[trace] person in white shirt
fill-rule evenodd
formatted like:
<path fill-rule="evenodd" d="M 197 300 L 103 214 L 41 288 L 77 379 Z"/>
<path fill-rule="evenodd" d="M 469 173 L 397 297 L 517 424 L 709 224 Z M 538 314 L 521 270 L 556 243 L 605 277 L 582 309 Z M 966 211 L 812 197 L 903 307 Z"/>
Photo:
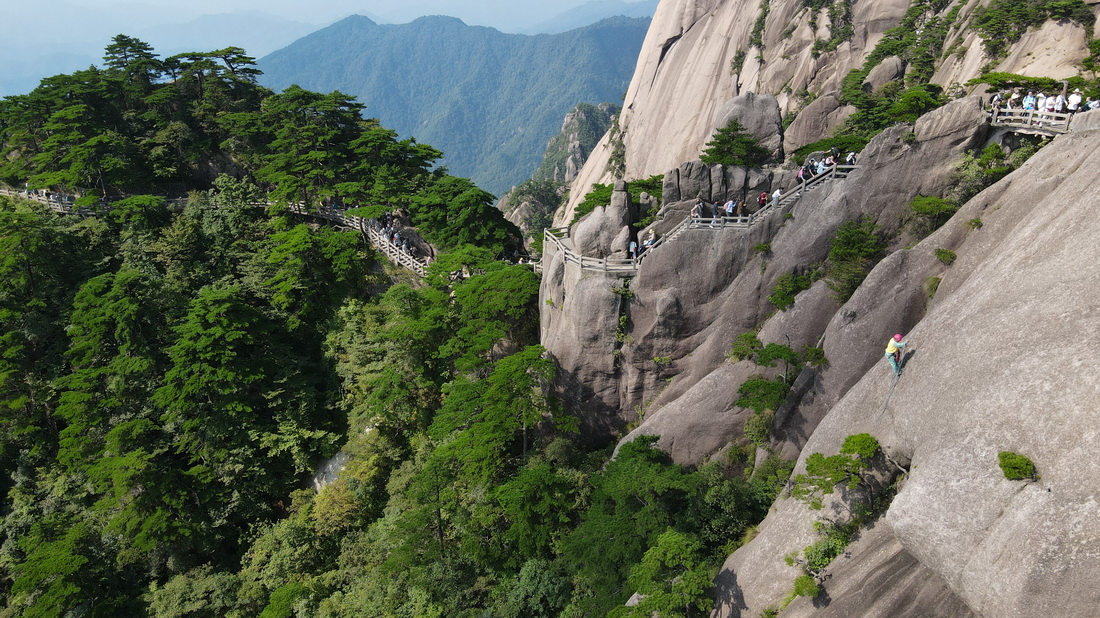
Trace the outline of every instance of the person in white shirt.
<path fill-rule="evenodd" d="M 1079 89 L 1075 89 L 1069 96 L 1067 99 L 1067 106 L 1069 113 L 1073 114 L 1077 112 L 1081 105 L 1082 99 L 1082 91 Z"/>

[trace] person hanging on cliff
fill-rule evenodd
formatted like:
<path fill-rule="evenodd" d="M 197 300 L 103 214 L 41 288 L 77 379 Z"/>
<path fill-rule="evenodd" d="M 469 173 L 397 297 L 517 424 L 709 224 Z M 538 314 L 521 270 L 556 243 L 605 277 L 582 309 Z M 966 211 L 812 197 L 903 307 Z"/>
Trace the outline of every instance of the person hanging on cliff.
<path fill-rule="evenodd" d="M 902 348 L 909 343 L 903 339 L 903 335 L 899 334 L 895 334 L 888 342 L 885 351 L 885 357 L 896 375 L 900 375 L 902 371 Z"/>

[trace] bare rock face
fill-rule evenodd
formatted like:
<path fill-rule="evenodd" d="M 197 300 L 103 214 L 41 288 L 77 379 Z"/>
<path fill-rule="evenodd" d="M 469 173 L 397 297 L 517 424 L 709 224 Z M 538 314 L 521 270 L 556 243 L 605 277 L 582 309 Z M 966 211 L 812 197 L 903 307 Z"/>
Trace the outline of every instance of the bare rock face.
<path fill-rule="evenodd" d="M 784 147 L 787 152 L 793 152 L 806 145 L 822 139 L 830 128 L 837 126 L 857 110 L 853 106 L 840 104 L 837 91 L 821 95 L 812 101 L 798 113 L 795 119 L 787 128 L 784 134 Z"/>
<path fill-rule="evenodd" d="M 672 170 L 665 173 L 663 184 L 663 203 L 668 204 L 700 198 L 710 203 L 717 202 L 724 202 L 729 199 L 744 200 L 752 197 L 751 203 L 755 207 L 755 196 L 762 192 L 771 193 L 774 172 L 751 168 L 717 165 L 709 166 L 699 161 L 689 161 Z"/>
<path fill-rule="evenodd" d="M 630 202 L 630 196 L 625 183 L 618 180 L 612 193 L 611 202 L 606 206 L 600 206 L 576 224 L 573 234 L 576 249 L 581 255 L 605 257 L 626 251 L 629 240 L 629 224 L 635 220 L 636 213 Z"/>
<path fill-rule="evenodd" d="M 735 242 L 742 252 L 717 256 L 713 262 L 742 264 L 732 280 L 718 291 L 710 292 L 716 273 L 727 272 L 720 266 L 700 268 L 712 278 L 707 282 L 687 280 L 665 252 L 678 248 L 682 239 L 693 244 L 707 239 L 683 236 L 655 251 L 654 262 L 644 264 L 634 288 L 640 305 L 651 281 L 681 280 L 680 305 L 706 308 L 698 323 L 718 322 L 723 325 L 693 336 L 696 327 L 655 329 L 656 340 L 651 340 L 640 317 L 634 317 L 631 335 L 638 351 L 652 345 L 665 350 L 672 342 L 656 343 L 666 338 L 691 342 L 684 359 L 673 362 L 680 375 L 658 397 L 636 432 L 660 435 L 659 445 L 681 462 L 699 463 L 687 457 L 700 449 L 691 442 L 703 438 L 689 429 L 694 421 L 686 420 L 683 428 L 668 418 L 688 408 L 671 404 L 722 362 L 723 355 L 738 334 L 755 326 L 775 308 L 765 300 L 778 275 L 824 260 L 837 227 L 862 215 L 870 216 L 892 233 L 910 199 L 917 194 L 940 195 L 949 185 L 953 164 L 986 133 L 977 98 L 959 100 L 928 115 L 912 129 L 919 139 L 911 146 L 901 141 L 910 128 L 901 125 L 878 136 L 863 152 L 865 166 L 841 184 L 816 189 L 790 209 L 791 220 L 780 214 L 765 235 L 755 233 Z M 854 308 L 850 304 L 839 311 L 823 282 L 797 296 L 795 306 L 762 322 L 760 340 L 784 344 L 788 335 L 795 350 L 823 339 L 827 358 L 846 358 L 844 365 L 829 367 L 803 401 L 778 427 L 780 455 L 795 458 L 823 415 L 867 370 L 881 359 L 886 337 L 915 324 L 924 308 L 923 281 L 932 271 L 911 280 L 912 258 L 903 252 L 887 258 L 887 263 L 897 263 L 893 270 L 880 266 L 882 290 L 866 284 L 855 296 L 867 295 L 864 303 Z M 725 410 L 725 399 L 717 399 L 713 405 L 689 407 L 697 415 L 712 415 L 714 435 L 723 435 L 721 410 Z M 685 244 L 683 250 L 696 262 L 714 250 Z M 751 248 L 762 242 L 770 243 L 770 257 L 752 256 Z M 933 257 L 924 256 L 927 269 L 939 264 Z M 678 331 L 683 333 L 673 338 L 663 333 Z M 652 396 L 643 392 L 642 401 Z"/>
<path fill-rule="evenodd" d="M 804 91 L 829 92 L 837 90 L 848 71 L 859 65 L 884 31 L 898 24 L 908 6 L 907 0 L 892 0 L 853 4 L 853 38 L 834 52 L 812 57 L 814 34 L 808 26 L 810 17 L 801 0 L 779 0 L 771 2 L 764 35 L 766 57 L 763 63 L 746 45 L 761 4 L 755 0 L 671 0 L 659 4 L 642 49 L 620 118 L 621 140 L 626 163 L 625 178 L 645 178 L 678 166 L 683 161 L 694 160 L 721 122 L 725 103 L 744 93 L 774 94 L 781 110 L 791 111 L 797 104 L 791 93 Z M 594 183 L 611 181 L 606 175 L 612 145 L 607 135 L 577 175 L 569 203 L 554 220 L 558 226 L 572 218 L 572 208 Z M 740 53 L 749 52 L 740 75 L 732 72 L 732 60 Z M 822 135 L 835 125 L 818 126 Z"/>
<path fill-rule="evenodd" d="M 779 104 L 774 96 L 747 93 L 730 99 L 719 108 L 715 130 L 725 127 L 733 120 L 737 120 L 745 128 L 746 132 L 754 137 L 759 145 L 769 152 L 773 159 L 783 160 L 782 119 Z"/>
<path fill-rule="evenodd" d="M 1100 130 L 1059 137 L 1014 174 L 974 198 L 945 226 L 913 248 L 880 263 L 861 290 L 839 312 L 867 317 L 866 327 L 851 332 L 834 321 L 827 334 L 827 346 L 865 347 L 881 356 L 869 331 L 887 335 L 900 320 L 919 318 L 909 335 L 915 350 L 887 405 L 891 376 L 882 361 L 874 361 L 820 423 L 801 453 L 835 453 L 847 435 L 866 431 L 877 437 L 894 459 L 910 468 L 910 475 L 882 519 L 853 548 L 852 558 L 841 558 L 830 567 L 825 591 L 847 608 L 846 599 L 866 568 L 855 557 L 875 543 L 901 546 L 884 554 L 877 577 L 905 577 L 909 555 L 937 577 L 898 583 L 897 591 L 917 599 L 899 609 L 853 612 L 859 615 L 979 615 L 984 616 L 1091 615 L 1100 601 L 1100 521 L 1095 517 L 1100 461 L 1086 454 L 1096 437 L 1093 415 L 1100 397 L 1100 376 L 1080 369 L 1092 355 L 1086 333 L 1097 332 L 1100 308 L 1095 291 L 1100 278 L 1100 250 L 1092 243 L 1065 242 L 1065 238 L 1088 238 L 1100 231 L 1092 170 L 1100 163 Z M 718 580 L 725 588 L 717 616 L 753 616 L 782 597 L 773 581 L 790 578 L 790 568 L 778 557 L 806 546 L 804 533 L 819 515 L 794 500 L 781 500 L 751 544 L 731 556 Z M 1031 483 L 1006 480 L 996 463 L 999 450 L 1023 453 L 1035 462 L 1041 479 Z M 932 302 L 920 312 L 917 288 L 931 274 L 944 279 Z M 934 249 L 953 246 L 959 257 L 950 267 L 935 262 Z M 900 299 L 900 314 L 889 307 L 878 316 L 873 303 Z M 802 602 L 791 606 L 796 615 L 812 611 Z M 964 224 L 976 217 L 984 222 L 978 230 Z"/>
<path fill-rule="evenodd" d="M 565 263 L 563 255 L 549 244 L 543 258 L 544 272 L 540 297 L 546 300 L 540 307 L 543 336 L 542 343 L 551 350 L 560 367 L 559 393 L 581 416 L 588 432 L 598 436 L 605 436 L 621 427 L 622 421 L 618 412 L 619 366 L 615 355 L 619 308 L 622 298 L 613 291 L 622 282 L 612 278 L 588 275 L 572 264 Z M 578 310 L 592 313 L 579 320 L 573 315 Z"/>
<path fill-rule="evenodd" d="M 626 178 L 647 178 L 695 158 L 720 122 L 724 103 L 744 93 L 773 94 L 784 114 L 798 109 L 798 92 L 824 93 L 801 113 L 785 134 L 783 148 L 786 153 L 826 136 L 853 111 L 828 100 L 828 93 L 837 91 L 850 69 L 859 68 L 887 30 L 899 24 L 910 4 L 907 0 L 887 0 L 852 3 L 852 37 L 831 52 L 813 56 L 814 37 L 828 37 L 827 15 L 819 16 L 819 32 L 809 28 L 810 13 L 801 0 L 774 0 L 770 2 L 763 35 L 764 53 L 746 44 L 761 7 L 757 0 L 667 0 L 658 6 L 641 52 L 619 121 Z M 1087 33 L 1079 24 L 1064 21 L 1047 23 L 1026 33 L 994 70 L 1033 76 L 1065 77 L 1076 74 L 1087 49 Z M 979 39 L 969 27 L 954 29 L 944 46 L 958 51 L 941 60 L 932 81 L 948 89 L 978 76 L 988 62 Z M 572 218 L 571 210 L 595 182 L 610 182 L 607 172 L 612 143 L 607 135 L 578 173 L 570 202 L 556 220 L 558 226 Z M 969 0 L 957 17 L 964 25 L 983 1 Z M 893 60 L 879 64 L 885 78 L 897 68 Z M 740 73 L 733 73 L 733 60 L 742 52 L 745 56 Z"/>
<path fill-rule="evenodd" d="M 858 616 L 865 618 L 896 618 L 906 616 L 934 616 L 938 618 L 970 618 L 976 614 L 950 590 L 939 574 L 923 565 L 899 543 L 885 525 L 874 525 L 859 533 L 858 538 L 846 549 L 847 556 L 831 569 L 831 577 L 822 584 L 823 592 L 818 598 L 797 597 L 783 612 L 784 617 L 843 618 Z"/>
<path fill-rule="evenodd" d="M 816 188 L 800 201 L 768 216 L 753 228 L 690 229 L 646 255 L 630 287 L 633 297 L 614 307 L 628 317 L 616 373 L 562 359 L 580 359 L 564 331 L 591 324 L 593 315 L 608 308 L 598 296 L 593 306 L 570 290 L 571 281 L 587 281 L 599 274 L 559 275 L 552 265 L 544 273 L 544 295 L 559 284 L 568 306 L 552 323 L 543 322 L 543 339 L 567 376 L 579 383 L 599 383 L 600 403 L 587 398 L 584 404 L 617 416 L 624 425 L 644 409 L 644 419 L 634 434 L 655 434 L 677 462 L 696 464 L 742 430 L 743 411 L 730 409 L 738 387 L 750 373 L 738 370 L 731 374 L 724 357 L 736 335 L 759 326 L 764 343 L 790 343 L 795 349 L 818 344 L 824 334 L 826 357 L 853 359 L 826 371 L 779 428 L 781 452 L 793 458 L 828 409 L 881 355 L 880 340 L 915 323 L 923 310 L 922 279 L 912 286 L 903 253 L 887 259 L 900 263 L 896 271 L 883 270 L 884 292 L 896 300 L 886 304 L 872 295 L 866 304 L 877 309 L 847 307 L 839 312 L 823 282 L 798 296 L 794 308 L 776 314 L 767 297 L 779 276 L 824 260 L 837 227 L 866 214 L 892 232 L 909 201 L 916 194 L 940 195 L 947 186 L 956 161 L 985 134 L 980 103 L 974 98 L 960 100 L 929 114 L 914 127 L 898 126 L 881 134 L 863 151 L 864 168 L 845 180 Z M 686 215 L 691 201 L 666 203 L 653 227 L 662 236 Z M 712 176 L 706 166 L 685 163 L 674 176 L 701 180 Z M 901 140 L 910 130 L 918 136 L 914 145 Z M 730 392 L 718 395 L 718 384 L 726 385 Z M 892 319 L 892 326 L 882 327 L 883 315 Z M 617 316 L 601 316 L 600 322 L 611 323 Z M 610 278 L 603 285 L 606 290 L 618 284 Z M 770 252 L 759 253 L 762 244 L 769 244 Z M 703 423 L 709 423 L 707 432 L 698 431 Z M 930 267 L 940 264 L 929 256 Z M 694 193 L 699 185 L 687 184 Z"/>
<path fill-rule="evenodd" d="M 895 55 L 884 59 L 870 71 L 864 81 L 870 88 L 872 92 L 877 92 L 887 83 L 900 79 L 905 75 L 905 64 L 903 60 Z"/>

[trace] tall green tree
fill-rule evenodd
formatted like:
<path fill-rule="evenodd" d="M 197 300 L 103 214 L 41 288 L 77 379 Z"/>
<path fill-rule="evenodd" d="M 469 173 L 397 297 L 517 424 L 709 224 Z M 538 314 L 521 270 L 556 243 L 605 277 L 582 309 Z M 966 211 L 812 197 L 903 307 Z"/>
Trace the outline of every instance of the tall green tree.
<path fill-rule="evenodd" d="M 364 262 L 360 249 L 360 240 L 355 233 L 324 227 L 314 229 L 304 223 L 270 235 L 265 244 L 266 251 L 257 255 L 263 257 L 265 270 L 270 274 L 262 282 L 273 306 L 278 309 L 292 330 L 303 325 L 320 325 L 330 318 L 341 300 L 350 295 L 357 287 L 363 275 L 362 266 Z"/>
<path fill-rule="evenodd" d="M 250 302 L 238 285 L 222 285 L 205 287 L 192 302 L 182 323 L 176 329 L 177 340 L 169 350 L 170 366 L 152 399 L 163 411 L 161 418 L 174 450 L 188 462 L 183 474 L 190 479 L 199 518 L 215 537 L 234 544 L 248 522 L 267 519 L 272 513 L 267 505 L 285 491 L 287 482 L 311 468 L 311 464 L 322 454 L 331 452 L 334 436 L 321 419 L 320 397 L 297 363 L 281 364 L 277 327 Z"/>
<path fill-rule="evenodd" d="M 630 585 L 644 597 L 636 606 L 615 613 L 616 615 L 646 618 L 655 614 L 670 618 L 685 618 L 708 615 L 714 602 L 706 596 L 711 586 L 712 574 L 703 559 L 702 545 L 692 537 L 668 527 L 632 570 L 629 580 Z"/>
<path fill-rule="evenodd" d="M 510 256 L 521 244 L 521 236 L 517 227 L 505 219 L 503 213 L 493 206 L 494 196 L 478 188 L 468 179 L 442 175 L 435 179 L 411 200 L 409 207 L 412 220 L 422 236 L 434 245 L 443 249 L 452 249 L 468 244 L 488 249 L 497 257 Z"/>
<path fill-rule="evenodd" d="M 338 197 L 337 186 L 348 174 L 352 161 L 352 143 L 360 134 L 362 105 L 338 91 L 325 95 L 308 91 L 292 85 L 282 93 L 268 98 L 263 103 L 262 122 L 272 130 L 271 137 L 262 154 L 262 166 L 256 172 L 257 179 L 270 187 L 269 195 L 278 201 L 316 206 L 323 200 Z"/>
<path fill-rule="evenodd" d="M 657 436 L 642 436 L 620 447 L 617 456 L 593 482 L 594 488 L 589 507 L 578 526 L 563 540 L 560 557 L 575 574 L 579 584 L 573 602 L 580 611 L 603 614 L 624 602 L 632 592 L 626 585 L 632 566 L 640 560 L 659 534 L 676 523 L 679 510 L 688 504 L 688 498 L 693 492 L 692 479 L 680 466 L 673 464 L 667 454 L 653 447 Z"/>
<path fill-rule="evenodd" d="M 705 146 L 701 159 L 704 163 L 711 164 L 731 165 L 755 167 L 764 163 L 769 157 L 769 153 L 757 143 L 756 139 L 746 131 L 744 126 L 736 119 L 732 119 L 726 126 L 718 129 L 712 138 Z"/>

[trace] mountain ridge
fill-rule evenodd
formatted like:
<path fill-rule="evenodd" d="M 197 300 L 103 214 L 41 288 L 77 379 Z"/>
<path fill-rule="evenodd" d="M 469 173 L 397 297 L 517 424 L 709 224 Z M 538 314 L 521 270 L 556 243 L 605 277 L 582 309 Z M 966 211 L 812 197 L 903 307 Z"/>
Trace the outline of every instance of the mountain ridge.
<path fill-rule="evenodd" d="M 633 18 L 611 18 L 561 35 L 516 35 L 481 26 L 468 26 L 457 18 L 430 16 L 402 25 L 379 25 L 366 18 L 350 17 L 259 60 L 263 84 L 278 90 L 293 83 L 315 90 L 339 89 L 363 101 L 366 115 L 375 116 L 401 134 L 435 146 L 448 153 L 444 162 L 455 174 L 468 176 L 491 192 L 499 194 L 530 176 L 539 163 L 541 146 L 560 129 L 561 118 L 579 102 L 600 103 L 618 98 L 625 89 L 648 20 Z"/>

